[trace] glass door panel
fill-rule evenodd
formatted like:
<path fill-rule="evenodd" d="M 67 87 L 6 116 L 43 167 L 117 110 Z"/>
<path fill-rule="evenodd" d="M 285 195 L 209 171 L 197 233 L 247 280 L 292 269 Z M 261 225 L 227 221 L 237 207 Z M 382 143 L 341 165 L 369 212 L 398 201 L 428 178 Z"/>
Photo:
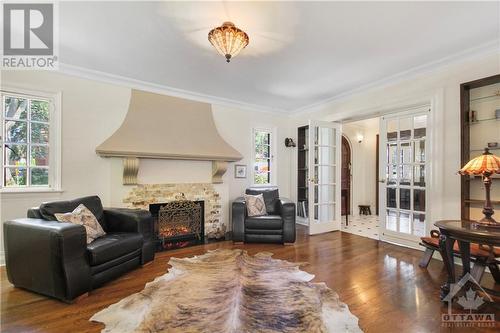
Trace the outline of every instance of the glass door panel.
<path fill-rule="evenodd" d="M 404 113 L 382 117 L 380 127 L 381 139 L 380 160 L 383 164 L 380 169 L 383 174 L 381 175 L 380 198 L 381 225 L 384 235 L 402 236 L 409 238 L 425 236 L 426 196 L 426 175 L 427 147 L 426 140 L 428 111 L 420 111 L 415 113 Z"/>
<path fill-rule="evenodd" d="M 340 124 L 326 122 L 310 121 L 309 126 L 310 131 L 309 148 L 309 165 L 312 172 L 308 187 L 310 200 L 309 205 L 310 216 L 309 227 L 309 233 L 314 234 L 336 230 L 340 230 L 340 205 L 336 205 L 340 200 L 340 187 L 336 183 L 340 178 L 340 169 L 337 165 L 337 161 L 340 161 L 340 149 L 339 149 L 341 130 Z"/>

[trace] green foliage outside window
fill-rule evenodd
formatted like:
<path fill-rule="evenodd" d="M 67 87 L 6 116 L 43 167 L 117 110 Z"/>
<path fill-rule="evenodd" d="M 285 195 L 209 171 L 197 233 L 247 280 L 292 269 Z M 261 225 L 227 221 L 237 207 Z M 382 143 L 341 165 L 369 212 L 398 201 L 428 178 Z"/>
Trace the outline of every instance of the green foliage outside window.
<path fill-rule="evenodd" d="M 48 101 L 29 99 L 17 97 L 6 96 L 3 100 L 3 106 L 5 134 L 5 142 L 3 146 L 4 154 L 4 187 L 36 185 L 41 186 L 49 184 L 49 149 L 48 145 L 49 141 L 49 125 L 50 109 Z M 27 133 L 29 128 L 31 128 L 31 133 Z"/>
<path fill-rule="evenodd" d="M 270 183 L 270 172 L 271 144 L 270 139 L 271 133 L 264 131 L 255 131 L 255 153 L 254 170 L 254 184 L 259 184 L 264 185 Z"/>

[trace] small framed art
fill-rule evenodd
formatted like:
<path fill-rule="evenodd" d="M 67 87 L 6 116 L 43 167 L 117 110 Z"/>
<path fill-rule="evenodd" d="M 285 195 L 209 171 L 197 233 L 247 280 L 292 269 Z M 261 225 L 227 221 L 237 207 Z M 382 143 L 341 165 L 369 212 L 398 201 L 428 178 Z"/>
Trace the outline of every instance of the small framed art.
<path fill-rule="evenodd" d="M 234 171 L 235 178 L 246 178 L 247 176 L 247 166 L 245 165 L 235 165 L 235 173 Z"/>

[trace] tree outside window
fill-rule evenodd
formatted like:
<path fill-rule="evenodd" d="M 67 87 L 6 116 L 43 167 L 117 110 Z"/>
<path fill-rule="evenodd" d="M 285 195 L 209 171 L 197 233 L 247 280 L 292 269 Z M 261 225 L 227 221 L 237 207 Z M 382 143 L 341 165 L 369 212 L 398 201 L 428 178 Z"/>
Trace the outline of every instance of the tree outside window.
<path fill-rule="evenodd" d="M 50 105 L 48 100 L 40 99 L 35 97 L 31 98 L 26 96 L 6 94 L 2 96 L 3 117 L 2 122 L 3 133 L 2 150 L 3 187 L 37 187 L 49 185 L 49 165 Z"/>
<path fill-rule="evenodd" d="M 263 130 L 255 130 L 254 133 L 254 176 L 254 184 L 264 185 L 271 183 L 271 161 L 272 157 L 271 144 L 271 132 Z"/>

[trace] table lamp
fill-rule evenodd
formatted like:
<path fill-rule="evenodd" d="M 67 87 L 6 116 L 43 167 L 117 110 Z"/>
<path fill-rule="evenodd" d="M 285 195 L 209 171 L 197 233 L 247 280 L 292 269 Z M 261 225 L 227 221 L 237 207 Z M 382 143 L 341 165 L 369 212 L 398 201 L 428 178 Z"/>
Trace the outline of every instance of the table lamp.
<path fill-rule="evenodd" d="M 484 153 L 481 155 L 469 161 L 459 172 L 462 175 L 481 175 L 485 186 L 486 198 L 483 210 L 484 218 L 477 222 L 481 225 L 499 227 L 500 227 L 500 222 L 496 222 L 492 217 L 494 213 L 491 202 L 490 191 L 492 181 L 491 176 L 494 174 L 500 174 L 500 158 L 497 156 L 490 153 L 488 148 L 485 148 Z"/>

